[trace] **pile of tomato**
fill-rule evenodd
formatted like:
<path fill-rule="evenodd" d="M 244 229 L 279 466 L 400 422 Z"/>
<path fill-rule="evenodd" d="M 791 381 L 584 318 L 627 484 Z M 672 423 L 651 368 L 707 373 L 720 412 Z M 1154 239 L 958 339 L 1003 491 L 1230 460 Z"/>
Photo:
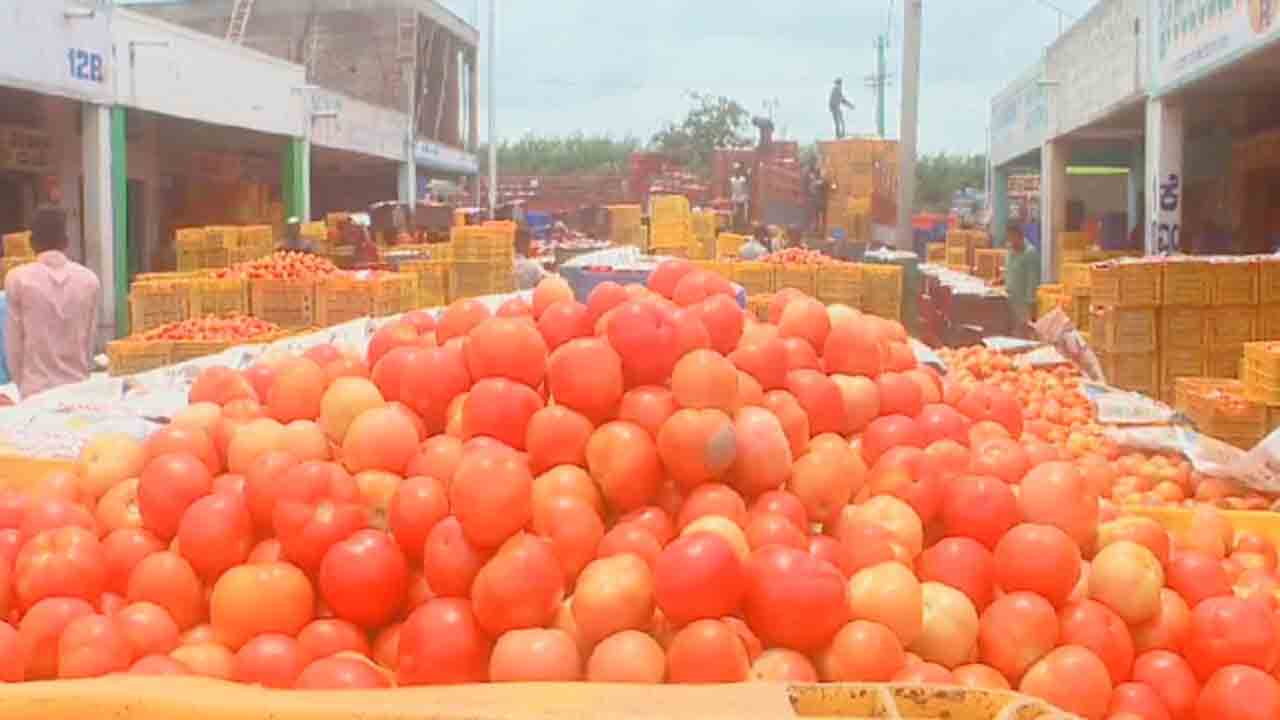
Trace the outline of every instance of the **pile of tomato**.
<path fill-rule="evenodd" d="M 761 260 L 767 262 L 778 264 L 836 265 L 846 262 L 829 256 L 817 250 L 802 248 L 786 248 L 765 255 Z"/>
<path fill-rule="evenodd" d="M 326 277 L 338 273 L 340 269 L 328 259 L 314 254 L 294 251 L 280 250 L 258 259 L 241 263 L 215 271 L 215 277 L 223 278 L 234 277 L 247 277 L 253 279 L 309 279 Z"/>
<path fill-rule="evenodd" d="M 200 341 L 237 343 L 252 340 L 280 332 L 281 328 L 273 323 L 250 316 L 242 315 L 208 316 L 169 323 L 135 335 L 132 339 L 144 341 Z"/>
<path fill-rule="evenodd" d="M 1011 357 L 980 346 L 943 350 L 939 353 L 949 370 L 947 381 L 963 386 L 988 382 L 1016 396 L 1023 408 L 1024 424 L 1023 444 L 1034 459 L 1055 456 L 1089 466 L 1110 466 L 1110 470 L 1098 470 L 1112 476 L 1103 489 L 1103 496 L 1124 504 L 1153 505 L 1210 503 L 1223 508 L 1256 510 L 1270 508 L 1272 499 L 1220 478 L 1200 474 L 1179 454 L 1127 451 L 1105 436 L 1103 427 L 1097 424 L 1093 407 L 1079 388 L 1083 378 L 1075 367 L 1066 365 L 1047 368 L 1015 367 Z"/>
<path fill-rule="evenodd" d="M 995 375 L 959 382 L 917 365 L 901 325 L 785 290 L 774 297 L 765 323 L 743 313 L 724 279 L 675 259 L 657 268 L 646 287 L 602 283 L 583 304 L 558 277 L 493 312 L 476 300 L 459 300 L 437 317 L 417 311 L 378 331 L 359 358 L 327 345 L 245 369 L 208 368 L 193 382 L 189 406 L 144 442 L 108 435 L 86 446 L 75 474 L 54 474 L 23 492 L 0 492 L 0 680 L 194 674 L 275 688 L 366 688 L 467 682 L 546 681 L 717 683 L 749 681 L 934 683 L 1021 690 L 1090 719 L 1230 720 L 1280 715 L 1277 549 L 1263 537 L 1235 531 L 1217 508 L 1199 504 L 1187 531 L 1174 533 L 1109 501 L 1127 475 L 1109 447 L 1097 461 L 1037 438 L 1018 393 Z"/>

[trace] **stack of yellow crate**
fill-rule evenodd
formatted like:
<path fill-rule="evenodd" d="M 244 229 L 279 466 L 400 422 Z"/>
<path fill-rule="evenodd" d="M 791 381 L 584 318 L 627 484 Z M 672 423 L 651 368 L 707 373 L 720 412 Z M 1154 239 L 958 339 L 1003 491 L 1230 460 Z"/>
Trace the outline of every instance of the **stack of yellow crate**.
<path fill-rule="evenodd" d="M 687 257 L 694 238 L 692 224 L 692 217 L 688 200 L 684 196 L 674 195 L 654 195 L 650 201 L 649 249 L 653 254 Z"/>
<path fill-rule="evenodd" d="M 827 197 L 826 220 L 827 226 L 825 230 L 828 236 L 837 229 L 843 230 L 855 242 L 866 241 L 865 230 L 859 228 L 860 219 L 869 216 L 870 197 L 877 192 L 886 190 L 891 181 L 876 179 L 895 176 L 898 159 L 897 141 L 874 138 L 851 138 L 819 143 L 823 175 L 830 187 Z"/>
<path fill-rule="evenodd" d="M 1157 352 L 1155 320 L 1160 301 L 1161 276 L 1159 264 L 1112 262 L 1095 264 L 1091 269 L 1091 292 L 1093 311 L 1091 334 L 1093 345 L 1109 384 L 1123 389 L 1140 392 L 1154 398 L 1160 396 L 1163 359 Z"/>
<path fill-rule="evenodd" d="M 974 266 L 974 274 L 981 279 L 991 282 L 1004 275 L 1008 255 L 1008 251 L 1003 248 L 994 249 L 990 248 L 977 248 L 974 252 L 975 261 Z"/>
<path fill-rule="evenodd" d="M 515 224 L 510 222 L 487 222 L 481 225 L 456 227 L 451 229 L 451 251 L 453 260 L 450 281 L 450 287 L 453 298 L 472 297 L 513 291 L 515 287 L 514 266 L 514 248 Z"/>
<path fill-rule="evenodd" d="M 708 260 L 720 259 L 717 244 L 717 223 L 718 219 L 714 211 L 702 210 L 691 213 L 691 243 L 689 255 L 692 258 Z"/>
<path fill-rule="evenodd" d="M 609 241 L 615 245 L 643 247 L 644 243 L 644 230 L 642 220 L 642 207 L 637 204 L 606 205 L 608 221 Z"/>
<path fill-rule="evenodd" d="M 1086 263 L 1063 263 L 1059 277 L 1061 281 L 1063 298 L 1063 307 L 1075 326 L 1084 334 L 1090 332 L 1092 319 L 1091 306 L 1090 265 Z"/>
<path fill-rule="evenodd" d="M 1176 380 L 1172 401 L 1175 408 L 1184 413 L 1193 423 L 1198 431 L 1244 449 L 1250 449 L 1263 439 L 1271 428 L 1267 406 L 1248 400 L 1245 383 L 1237 379 L 1183 377 Z"/>
<path fill-rule="evenodd" d="M 870 314 L 889 319 L 902 321 L 903 278 L 903 266 L 886 264 L 863 264 L 862 269 L 863 280 L 862 287 L 862 310 Z"/>

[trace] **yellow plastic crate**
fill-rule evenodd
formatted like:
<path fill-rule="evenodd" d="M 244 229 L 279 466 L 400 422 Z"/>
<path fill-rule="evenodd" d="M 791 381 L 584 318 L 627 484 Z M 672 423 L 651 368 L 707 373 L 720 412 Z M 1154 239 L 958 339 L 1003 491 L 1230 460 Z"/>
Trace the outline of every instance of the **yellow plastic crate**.
<path fill-rule="evenodd" d="M 1121 389 L 1142 393 L 1152 397 L 1158 397 L 1161 379 L 1158 359 L 1156 353 L 1108 353 L 1104 352 L 1097 355 L 1108 384 Z"/>
<path fill-rule="evenodd" d="M 953 268 L 969 268 L 968 257 L 968 249 L 963 247 L 954 247 L 949 245 L 946 249 L 946 266 Z"/>
<path fill-rule="evenodd" d="M 773 293 L 775 289 L 774 265 L 766 262 L 752 261 L 740 261 L 732 264 L 733 281 L 744 288 L 748 296 Z"/>
<path fill-rule="evenodd" d="M 1058 244 L 1060 249 L 1064 252 L 1077 252 L 1082 253 L 1087 251 L 1090 246 L 1089 237 L 1088 233 L 1082 232 L 1068 232 L 1064 231 L 1058 233 Z"/>
<path fill-rule="evenodd" d="M 1158 367 L 1160 382 L 1164 387 L 1174 387 L 1177 377 L 1199 377 L 1207 375 L 1208 353 L 1204 348 L 1193 349 L 1185 348 L 1172 348 L 1164 347 L 1160 349 Z"/>
<path fill-rule="evenodd" d="M 1280 304 L 1280 259 L 1273 256 L 1265 256 L 1258 262 L 1259 278 L 1259 303 L 1264 304 Z"/>
<path fill-rule="evenodd" d="M 1007 262 L 1008 251 L 1002 248 L 996 249 L 980 248 L 974 250 L 974 274 L 981 279 L 992 281 L 1003 275 Z"/>
<path fill-rule="evenodd" d="M 1257 314 L 1255 307 L 1215 307 L 1206 311 L 1206 340 L 1209 347 L 1217 348 L 1236 347 L 1258 339 Z"/>
<path fill-rule="evenodd" d="M 894 265 L 862 264 L 864 296 L 864 304 L 873 305 L 882 308 L 897 306 L 900 310 L 903 294 L 903 267 Z"/>
<path fill-rule="evenodd" d="M 927 256 L 926 261 L 931 264 L 945 264 L 946 260 L 946 246 L 945 242 L 933 242 L 927 244 Z"/>
<path fill-rule="evenodd" d="M 655 195 L 650 198 L 650 217 L 664 219 L 668 216 L 686 217 L 690 215 L 690 206 L 688 198 L 682 195 Z"/>
<path fill-rule="evenodd" d="M 729 233 L 722 233 L 716 237 L 715 244 L 715 254 L 718 259 L 730 259 L 737 258 L 742 246 L 748 242 L 749 238 L 744 235 Z"/>
<path fill-rule="evenodd" d="M 1130 308 L 1100 307 L 1093 315 L 1090 331 L 1092 347 L 1096 350 L 1117 353 L 1149 353 L 1157 351 L 1157 311 L 1153 308 Z"/>
<path fill-rule="evenodd" d="M 30 240 L 32 234 L 28 231 L 7 234 L 3 236 L 3 255 L 7 258 L 26 258 L 34 255 Z"/>
<path fill-rule="evenodd" d="M 1166 305 L 1199 307 L 1211 304 L 1214 277 L 1209 262 L 1202 260 L 1171 260 L 1163 264 L 1162 275 L 1162 304 Z"/>
<path fill-rule="evenodd" d="M 129 296 L 130 333 L 141 333 L 169 323 L 182 321 L 189 317 L 191 287 L 192 279 L 186 276 L 178 275 L 164 280 L 154 274 L 148 280 L 133 283 Z"/>
<path fill-rule="evenodd" d="M 1161 266 L 1155 263 L 1129 262 L 1105 262 L 1091 265 L 1090 281 L 1092 300 L 1095 305 L 1118 307 L 1154 307 L 1160 305 L 1161 295 Z"/>
<path fill-rule="evenodd" d="M 1061 284 L 1042 284 L 1037 290 L 1037 318 L 1042 317 L 1056 308 L 1065 306 L 1069 299 L 1069 296 L 1065 295 Z"/>
<path fill-rule="evenodd" d="M 1207 312 L 1205 308 L 1165 306 L 1159 309 L 1160 325 L 1159 339 L 1163 347 L 1197 348 L 1208 344 L 1206 321 Z"/>
<path fill-rule="evenodd" d="M 1260 263 L 1253 261 L 1221 261 L 1212 263 L 1212 302 L 1215 306 L 1256 305 L 1260 303 Z"/>
<path fill-rule="evenodd" d="M 291 280 L 257 278 L 250 280 L 250 306 L 252 315 L 261 319 L 275 324 L 286 330 L 300 330 L 316 326 L 316 292 L 317 282 L 313 279 L 301 279 Z"/>
<path fill-rule="evenodd" d="M 1243 357 L 1243 345 L 1225 348 L 1210 348 L 1206 354 L 1206 374 L 1211 377 L 1222 378 L 1239 378 L 1240 368 Z"/>
<path fill-rule="evenodd" d="M 1257 330 L 1257 339 L 1262 341 L 1271 340 L 1280 340 L 1280 304 L 1258 305 L 1257 312 L 1258 319 Z"/>
<path fill-rule="evenodd" d="M 155 369 L 172 364 L 172 351 L 173 343 L 161 341 L 143 341 L 123 339 L 107 342 L 106 351 L 108 359 L 108 373 L 113 376 L 130 375 Z"/>
<path fill-rule="evenodd" d="M 843 304 L 855 308 L 862 304 L 864 289 L 864 274 L 862 266 L 851 263 L 841 263 L 818 266 L 816 282 L 816 297 L 825 304 Z"/>
<path fill-rule="evenodd" d="M 188 317 L 219 316 L 249 313 L 249 298 L 248 281 L 242 277 L 219 278 L 206 276 L 194 278 L 189 281 L 189 306 Z"/>
<path fill-rule="evenodd" d="M 815 296 L 817 289 L 817 274 L 816 267 L 812 265 L 791 263 L 786 263 L 775 266 L 775 289 L 793 288 L 801 291 L 811 296 Z"/>
<path fill-rule="evenodd" d="M 512 264 L 481 263 L 455 260 L 452 266 L 450 285 L 452 295 L 451 300 L 470 297 L 475 297 L 511 291 L 514 287 L 514 268 Z"/>
<path fill-rule="evenodd" d="M 1064 262 L 1061 266 L 1059 279 L 1068 292 L 1077 288 L 1090 288 L 1090 263 L 1068 262 Z"/>
<path fill-rule="evenodd" d="M 414 274 L 417 279 L 416 307 L 422 308 L 431 307 L 441 307 L 449 303 L 449 286 L 452 264 L 452 260 L 415 260 L 400 263 L 400 271 Z"/>
<path fill-rule="evenodd" d="M 514 258 L 514 240 L 515 232 L 513 224 L 487 223 L 485 225 L 452 227 L 450 232 L 452 256 L 458 260 L 468 262 L 479 262 L 496 261 Z"/>

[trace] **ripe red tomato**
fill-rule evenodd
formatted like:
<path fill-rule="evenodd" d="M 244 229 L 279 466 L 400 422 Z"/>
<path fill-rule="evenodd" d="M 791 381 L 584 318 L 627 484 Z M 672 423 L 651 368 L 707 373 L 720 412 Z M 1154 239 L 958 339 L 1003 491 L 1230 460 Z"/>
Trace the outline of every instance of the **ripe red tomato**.
<path fill-rule="evenodd" d="M 1021 438 L 1023 429 L 1023 413 L 1021 405 L 1013 394 L 988 383 L 972 387 L 956 405 L 957 409 L 975 423 L 986 420 L 995 421 L 1004 427 L 1014 439 Z"/>
<path fill-rule="evenodd" d="M 227 494 L 214 494 L 203 497 L 191 504 L 183 515 L 177 533 L 179 551 L 202 577 L 213 580 L 231 567 L 244 562 L 252 548 L 254 536 L 252 519 L 241 496 Z"/>
<path fill-rule="evenodd" d="M 421 559 L 426 536 L 436 524 L 449 514 L 449 503 L 445 483 L 434 477 L 409 477 L 398 486 L 391 502 L 388 521 L 391 531 L 407 557 L 414 560 Z"/>
<path fill-rule="evenodd" d="M 951 406 L 939 403 L 925 404 L 915 418 L 916 424 L 924 435 L 926 446 L 943 439 L 953 440 L 963 446 L 968 446 L 968 435 L 971 422 L 968 418 Z"/>
<path fill-rule="evenodd" d="M 1133 642 L 1128 628 L 1119 615 L 1100 603 L 1090 600 L 1083 600 L 1064 607 L 1060 614 L 1060 643 L 1067 645 L 1077 645 L 1089 649 L 1105 664 L 1113 684 L 1119 684 L 1129 679 L 1134 656 Z"/>
<path fill-rule="evenodd" d="M 1213 718 L 1217 720 L 1251 720 L 1255 718 L 1271 718 L 1280 715 L 1280 683 L 1264 671 L 1245 665 L 1230 665 L 1217 670 L 1204 685 L 1196 705 L 1196 713 L 1198 718 Z"/>
<path fill-rule="evenodd" d="M 454 684 L 487 681 L 491 643 L 477 621 L 469 600 L 454 598 L 435 598 L 416 609 L 401 626 L 399 640 L 398 665 L 398 680 L 401 685 L 436 684 Z"/>
<path fill-rule="evenodd" d="M 75 597 L 94 603 L 107 585 L 107 571 L 104 553 L 96 535 L 75 525 L 60 529 L 43 531 L 25 543 L 20 550 L 13 565 L 13 590 L 19 611 L 25 611 L 41 599 L 53 597 Z"/>
<path fill-rule="evenodd" d="M 183 514 L 192 503 L 210 493 L 212 488 L 212 475 L 206 466 L 196 456 L 185 453 L 171 453 L 158 456 L 149 462 L 143 471 L 138 488 L 137 501 L 145 527 L 162 540 L 169 540 L 176 534 Z"/>
<path fill-rule="evenodd" d="M 1019 522 L 1021 518 L 1015 497 L 1009 485 L 997 479 L 974 475 L 962 475 L 947 480 L 941 507 L 940 519 L 947 535 L 968 537 L 978 541 L 989 549 L 993 549 L 1006 532 Z"/>
<path fill-rule="evenodd" d="M 65 627 L 58 641 L 58 678 L 90 678 L 127 670 L 132 660 L 130 648 L 123 635 L 111 618 L 103 615 L 87 615 L 75 619 Z"/>
<path fill-rule="evenodd" d="M 1023 523 L 1014 527 L 998 542 L 994 550 L 995 570 L 997 585 L 1007 592 L 1028 591 L 1037 593 L 1057 606 L 1064 605 L 1081 574 L 1081 557 L 1079 547 L 1064 532 L 1054 526 Z"/>
<path fill-rule="evenodd" d="M 386 624 L 395 617 L 405 602 L 408 583 L 408 566 L 400 548 L 391 537 L 384 532 L 373 530 L 362 530 L 331 546 L 325 554 L 319 568 L 318 585 L 321 596 L 336 616 L 367 628 L 375 628 Z"/>
<path fill-rule="evenodd" d="M 654 566 L 655 601 L 665 616 L 678 626 L 700 619 L 722 617 L 738 611 L 746 586 L 746 571 L 730 543 L 719 535 L 707 532 L 698 532 L 678 538 L 661 551 Z"/>
<path fill-rule="evenodd" d="M 491 552 L 473 544 L 466 536 L 458 519 L 451 515 L 438 522 L 428 534 L 423 552 L 423 573 L 433 591 L 443 597 L 469 597 L 473 580 L 480 569 L 488 560 Z"/>
<path fill-rule="evenodd" d="M 872 467 L 883 454 L 892 448 L 905 446 L 923 449 L 926 445 L 926 440 L 923 432 L 912 418 L 904 415 L 884 415 L 869 423 L 862 436 L 861 453 L 867 464 Z"/>
<path fill-rule="evenodd" d="M 743 643 L 733 628 L 720 620 L 704 619 L 690 623 L 674 635 L 667 649 L 668 679 L 674 683 L 733 683 L 745 680 L 750 666 L 750 660 Z"/>
<path fill-rule="evenodd" d="M 178 646 L 180 632 L 177 624 L 168 612 L 162 606 L 146 601 L 129 604 L 117 611 L 112 617 L 130 649 L 132 659 L 137 659 L 153 654 L 167 654 Z"/>
<path fill-rule="evenodd" d="M 848 619 L 849 610 L 845 598 L 845 582 L 837 568 L 803 551 L 781 546 L 768 546 L 753 553 L 747 568 L 747 580 L 743 603 L 744 617 L 767 645 L 779 645 L 800 651 L 814 651 L 825 646 Z"/>
<path fill-rule="evenodd" d="M 554 617 L 564 595 L 564 576 L 550 541 L 527 533 L 520 533 L 511 537 L 478 572 L 472 585 L 471 596 L 475 615 L 481 626 L 493 638 L 509 630 L 548 626 Z"/>
<path fill-rule="evenodd" d="M 940 582 L 964 592 L 979 613 L 983 611 L 991 601 L 994 593 L 994 578 L 993 557 L 990 550 L 975 540 L 967 537 L 948 537 L 928 548 L 918 557 L 916 570 L 921 581 Z"/>
<path fill-rule="evenodd" d="M 94 615 L 93 607 L 87 602 L 78 598 L 58 598 L 41 599 L 24 614 L 18 626 L 18 656 L 23 659 L 24 667 L 23 678 L 28 681 L 53 679 L 56 675 L 60 637 L 68 625 L 80 618 Z"/>
<path fill-rule="evenodd" d="M 187 629 L 197 624 L 203 618 L 205 611 L 205 592 L 197 575 L 189 563 L 180 554 L 170 551 L 164 551 L 151 554 L 141 560 L 135 567 L 129 578 L 127 592 L 127 598 L 130 603 L 149 602 L 162 607 L 177 624 L 180 629 Z"/>
<path fill-rule="evenodd" d="M 292 688 L 296 680 L 308 663 L 309 655 L 294 638 L 278 633 L 268 633 L 257 636 L 242 646 L 235 656 L 233 670 L 233 679 L 237 682 L 261 685 L 268 688 L 285 689 Z"/>
<path fill-rule="evenodd" d="M 273 514 L 273 523 L 285 557 L 308 572 L 317 572 L 323 558 L 331 547 L 369 525 L 369 514 L 367 508 L 358 502 L 333 500 L 328 498 L 322 498 L 314 502 L 303 502 L 292 500 L 284 500 L 278 503 Z"/>
<path fill-rule="evenodd" d="M 1276 625 L 1267 606 L 1263 602 L 1232 597 L 1214 597 L 1203 600 L 1192 609 L 1191 628 L 1183 653 L 1200 680 L 1205 681 L 1219 669 L 1229 665 L 1247 665 L 1268 671 L 1275 663 L 1277 644 Z"/>

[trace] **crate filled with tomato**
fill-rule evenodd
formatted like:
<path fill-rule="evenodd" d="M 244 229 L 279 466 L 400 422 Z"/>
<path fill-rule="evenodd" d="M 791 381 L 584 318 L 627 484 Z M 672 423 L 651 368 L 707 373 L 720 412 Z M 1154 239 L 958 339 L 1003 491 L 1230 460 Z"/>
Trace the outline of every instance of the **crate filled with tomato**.
<path fill-rule="evenodd" d="M 111 674 L 207 676 L 270 688 L 336 689 L 517 681 L 664 683 L 887 682 L 1017 690 L 1089 719 L 1140 717 L 1229 720 L 1280 715 L 1277 548 L 1266 535 L 1233 527 L 1235 517 L 1209 503 L 1246 495 L 1224 484 L 1203 493 L 1181 465 L 1133 456 L 1092 433 L 1090 412 L 1066 394 L 1074 380 L 1064 373 L 1017 373 L 999 357 L 956 353 L 948 377 L 916 363 L 903 325 L 793 292 L 776 292 L 761 320 L 737 307 L 729 281 L 678 260 L 659 265 L 644 287 L 601 283 L 583 303 L 559 277 L 493 311 L 476 299 L 457 300 L 437 317 L 417 311 L 379 330 L 358 357 L 327 344 L 243 369 L 207 368 L 190 387 L 189 406 L 146 440 L 104 436 L 86 446 L 76 470 L 0 494 L 0 681 L 75 679 Z M 1192 507 L 1184 527 L 1166 527 L 1130 507 L 1138 501 Z"/>

